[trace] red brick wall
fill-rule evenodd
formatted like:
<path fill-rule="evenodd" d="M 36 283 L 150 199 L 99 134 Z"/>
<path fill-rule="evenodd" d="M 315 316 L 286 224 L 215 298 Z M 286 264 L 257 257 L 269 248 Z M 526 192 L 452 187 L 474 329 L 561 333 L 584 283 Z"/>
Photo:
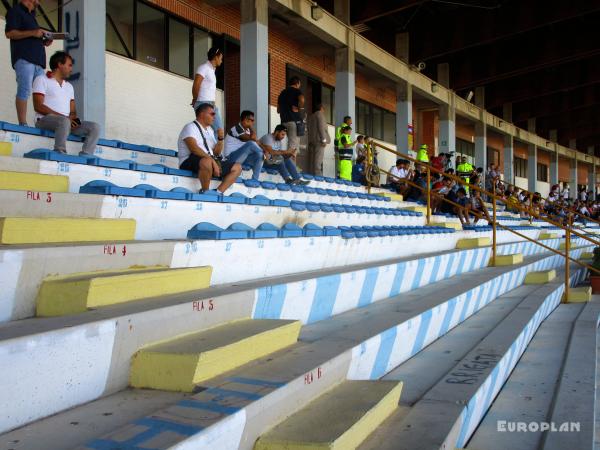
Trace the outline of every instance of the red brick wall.
<path fill-rule="evenodd" d="M 224 64 L 225 72 L 224 76 L 225 86 L 225 105 L 226 113 L 225 122 L 227 129 L 238 122 L 240 112 L 240 52 L 238 46 L 228 43 L 226 47 Z"/>

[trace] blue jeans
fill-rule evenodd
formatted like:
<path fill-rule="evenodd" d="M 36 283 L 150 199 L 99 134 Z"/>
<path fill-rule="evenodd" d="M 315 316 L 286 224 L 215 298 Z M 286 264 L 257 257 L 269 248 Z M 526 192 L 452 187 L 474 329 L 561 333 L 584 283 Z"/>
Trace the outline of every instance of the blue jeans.
<path fill-rule="evenodd" d="M 216 106 L 215 102 L 205 101 L 196 101 L 193 106 L 194 110 L 201 104 L 207 103 L 213 105 L 215 114 L 215 118 L 212 127 L 215 132 L 219 129 L 223 129 L 224 127 L 220 111 L 218 107 Z"/>
<path fill-rule="evenodd" d="M 263 164 L 263 150 L 253 141 L 248 141 L 238 149 L 234 151 L 227 156 L 227 161 L 231 163 L 248 164 L 252 166 L 253 175 L 252 178 L 258 181 L 260 176 L 261 171 Z"/>
<path fill-rule="evenodd" d="M 282 163 L 274 164 L 266 164 L 266 168 L 273 168 L 278 170 L 283 179 L 287 181 L 291 178 L 295 180 L 300 179 L 300 176 L 297 170 L 296 166 L 291 158 L 285 158 Z"/>
<path fill-rule="evenodd" d="M 15 62 L 14 69 L 16 73 L 17 89 L 16 97 L 21 100 L 28 100 L 31 95 L 33 80 L 37 77 L 43 75 L 45 73 L 43 68 L 27 61 L 23 59 L 20 59 Z"/>

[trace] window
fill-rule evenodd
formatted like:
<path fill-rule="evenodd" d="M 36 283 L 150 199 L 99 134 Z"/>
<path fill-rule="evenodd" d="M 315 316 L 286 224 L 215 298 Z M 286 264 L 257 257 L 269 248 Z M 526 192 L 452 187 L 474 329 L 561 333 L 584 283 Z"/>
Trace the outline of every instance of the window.
<path fill-rule="evenodd" d="M 158 10 L 150 7 L 142 3 L 137 3 L 136 44 L 136 59 L 147 64 L 160 68 L 165 68 L 165 14 Z"/>
<path fill-rule="evenodd" d="M 139 0 L 106 0 L 106 50 L 189 78 L 193 76 L 197 67 L 206 61 L 208 50 L 214 45 L 214 39 L 210 34 L 159 9 L 153 7 Z M 223 65 L 217 71 L 217 87 L 222 89 L 224 82 Z M 56 2 L 62 2 L 62 0 L 52 0 Z"/>
<path fill-rule="evenodd" d="M 106 7 L 106 49 L 112 52 L 128 57 L 133 58 L 133 44 L 134 28 L 133 23 L 134 11 L 133 0 L 107 0 Z"/>
<path fill-rule="evenodd" d="M 470 163 L 473 163 L 474 159 L 475 147 L 474 143 L 469 142 L 461 139 L 456 139 L 456 151 L 457 155 L 465 156 L 469 158 Z"/>
<path fill-rule="evenodd" d="M 170 18 L 169 21 L 169 63 L 168 70 L 183 76 L 188 77 L 190 76 L 190 26 Z"/>
<path fill-rule="evenodd" d="M 548 166 L 544 164 L 540 163 L 537 163 L 537 181 L 546 182 L 548 182 Z"/>
<path fill-rule="evenodd" d="M 376 139 L 383 140 L 390 142 L 395 142 L 395 114 L 361 100 L 356 99 L 356 133 L 372 137 Z"/>
<path fill-rule="evenodd" d="M 514 156 L 514 171 L 515 177 L 527 178 L 527 162 L 529 162 L 525 159 Z"/>
<path fill-rule="evenodd" d="M 325 115 L 327 123 L 336 125 L 334 122 L 334 112 L 335 108 L 334 99 L 334 88 L 330 87 L 331 86 L 322 85 L 321 94 L 321 101 L 325 108 Z"/>
<path fill-rule="evenodd" d="M 487 161 L 488 167 L 491 163 L 497 166 L 499 165 L 499 151 L 493 148 L 489 147 L 487 147 Z"/>

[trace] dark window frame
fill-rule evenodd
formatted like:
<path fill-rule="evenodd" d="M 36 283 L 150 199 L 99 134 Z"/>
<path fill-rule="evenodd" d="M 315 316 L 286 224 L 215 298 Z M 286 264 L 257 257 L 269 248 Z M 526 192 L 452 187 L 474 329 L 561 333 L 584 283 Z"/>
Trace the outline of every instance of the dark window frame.
<path fill-rule="evenodd" d="M 549 166 L 543 163 L 538 162 L 537 165 L 537 181 L 544 182 L 549 182 Z"/>
<path fill-rule="evenodd" d="M 356 97 L 355 104 L 356 121 L 355 132 L 357 134 L 367 135 L 372 138 L 383 141 L 385 136 L 385 115 L 390 114 L 394 116 L 394 124 L 396 113 L 380 107 L 362 99 Z M 375 109 L 381 112 L 379 116 L 380 120 L 379 128 L 381 131 L 381 135 L 375 136 L 373 135 L 374 131 L 374 124 L 373 119 L 375 115 L 373 112 Z M 362 105 L 368 109 L 365 116 L 368 123 L 363 125 L 359 119 L 359 105 Z M 395 134 L 398 130 L 395 130 Z"/>
<path fill-rule="evenodd" d="M 528 166 L 528 161 L 527 159 L 516 156 L 515 156 L 513 161 L 514 175 L 515 177 L 526 178 L 528 177 L 528 172 L 527 174 Z"/>

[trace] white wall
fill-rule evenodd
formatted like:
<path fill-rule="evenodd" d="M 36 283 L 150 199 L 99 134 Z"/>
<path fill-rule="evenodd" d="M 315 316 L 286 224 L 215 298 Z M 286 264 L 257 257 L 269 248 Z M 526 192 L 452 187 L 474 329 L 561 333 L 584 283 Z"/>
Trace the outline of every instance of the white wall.
<path fill-rule="evenodd" d="M 536 192 L 539 192 L 543 197 L 547 197 L 550 191 L 550 184 L 546 182 L 537 181 L 536 184 Z"/>
<path fill-rule="evenodd" d="M 528 179 L 526 178 L 519 177 L 515 177 L 515 186 L 520 187 L 518 188 L 528 190 Z"/>

